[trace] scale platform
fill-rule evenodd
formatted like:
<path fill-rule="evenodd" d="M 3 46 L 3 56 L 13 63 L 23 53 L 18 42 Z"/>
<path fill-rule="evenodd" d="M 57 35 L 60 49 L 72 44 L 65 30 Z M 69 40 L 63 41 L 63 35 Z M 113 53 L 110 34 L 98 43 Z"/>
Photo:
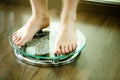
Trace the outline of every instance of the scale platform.
<path fill-rule="evenodd" d="M 78 41 L 76 50 L 73 51 L 69 53 L 64 55 L 60 54 L 56 55 L 53 53 L 54 47 L 54 45 L 55 39 L 58 33 L 60 24 L 58 23 L 51 23 L 50 28 L 48 29 L 43 29 L 35 34 L 34 38 L 30 41 L 25 44 L 24 46 L 20 47 L 16 46 L 12 41 L 12 35 L 9 36 L 9 41 L 14 50 L 15 56 L 20 60 L 26 63 L 37 66 L 57 66 L 64 65 L 70 63 L 76 59 L 77 59 L 79 55 L 85 46 L 86 42 L 86 39 L 83 33 L 77 30 L 77 35 Z"/>

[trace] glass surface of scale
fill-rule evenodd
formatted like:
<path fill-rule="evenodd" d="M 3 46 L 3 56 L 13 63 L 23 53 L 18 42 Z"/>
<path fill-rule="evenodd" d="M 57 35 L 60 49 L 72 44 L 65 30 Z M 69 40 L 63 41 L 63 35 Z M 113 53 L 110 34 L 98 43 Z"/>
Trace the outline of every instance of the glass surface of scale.
<path fill-rule="evenodd" d="M 60 54 L 56 55 L 54 55 L 53 50 L 54 50 L 54 46 L 55 38 L 56 38 L 59 31 L 59 28 L 60 24 L 58 23 L 53 23 L 51 24 L 49 29 L 44 29 L 35 34 L 34 38 L 30 41 L 29 41 L 24 45 L 26 46 L 19 47 L 15 45 L 12 41 L 12 34 L 9 38 L 10 43 L 14 49 L 15 53 L 15 54 L 17 57 L 18 58 L 21 60 L 26 62 L 30 64 L 41 64 L 45 65 L 49 64 L 53 64 L 68 63 L 71 61 L 73 61 L 74 58 L 77 57 L 78 53 L 79 55 L 81 51 L 85 46 L 86 42 L 86 40 L 82 32 L 78 31 L 77 30 L 77 35 L 78 41 L 76 42 L 78 42 L 76 50 L 73 51 L 65 55 Z"/>

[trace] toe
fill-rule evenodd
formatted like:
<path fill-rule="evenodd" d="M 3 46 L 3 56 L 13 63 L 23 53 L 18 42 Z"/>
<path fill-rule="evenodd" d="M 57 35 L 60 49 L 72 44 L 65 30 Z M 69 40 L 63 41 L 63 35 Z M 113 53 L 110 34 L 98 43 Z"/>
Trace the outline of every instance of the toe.
<path fill-rule="evenodd" d="M 73 49 L 72 45 L 69 45 L 68 47 L 70 53 Z"/>
<path fill-rule="evenodd" d="M 61 53 L 60 46 L 61 45 L 56 45 L 53 53 L 56 54 L 57 54 Z"/>
<path fill-rule="evenodd" d="M 14 41 L 13 39 L 14 42 L 19 40 L 21 37 L 19 36 L 15 36 Z"/>
<path fill-rule="evenodd" d="M 16 42 L 17 47 L 18 46 L 22 46 L 25 45 L 24 41 L 22 39 Z"/>
<path fill-rule="evenodd" d="M 60 49 L 56 49 L 54 52 L 54 54 L 58 54 L 61 53 Z"/>
<path fill-rule="evenodd" d="M 17 35 L 13 35 L 12 39 L 13 43 L 18 37 Z"/>
<path fill-rule="evenodd" d="M 58 54 L 62 52 L 61 51 L 60 48 L 56 48 L 58 49 L 55 49 L 54 54 Z"/>
<path fill-rule="evenodd" d="M 14 41 L 14 43 L 16 43 L 21 40 L 21 36 L 17 36 L 17 37 Z"/>
<path fill-rule="evenodd" d="M 70 51 L 69 50 L 69 46 L 65 46 L 64 50 L 66 52 L 64 53 L 69 53 Z"/>
<path fill-rule="evenodd" d="M 20 40 L 21 36 L 21 34 L 19 33 L 14 33 L 13 36 L 13 42 L 16 42 Z"/>
<path fill-rule="evenodd" d="M 12 40 L 13 42 L 17 37 L 16 33 L 13 33 Z"/>
<path fill-rule="evenodd" d="M 65 48 L 65 46 L 61 46 L 60 50 L 61 48 L 61 53 L 64 54 L 66 53 Z"/>
<path fill-rule="evenodd" d="M 76 42 L 75 44 L 72 44 L 72 50 L 75 50 L 77 46 Z"/>
<path fill-rule="evenodd" d="M 20 37 L 16 42 L 17 47 L 18 46 L 22 46 L 25 45 L 26 41 L 27 43 L 26 38 Z"/>

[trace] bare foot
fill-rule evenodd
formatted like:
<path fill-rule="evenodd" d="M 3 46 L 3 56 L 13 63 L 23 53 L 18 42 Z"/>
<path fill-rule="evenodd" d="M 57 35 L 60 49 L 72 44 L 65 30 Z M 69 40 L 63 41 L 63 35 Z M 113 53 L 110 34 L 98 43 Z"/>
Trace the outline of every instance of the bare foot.
<path fill-rule="evenodd" d="M 38 18 L 31 16 L 27 23 L 21 28 L 14 33 L 12 39 L 14 43 L 18 46 L 22 46 L 25 45 L 26 42 L 31 40 L 36 33 L 41 29 L 49 26 L 49 18 L 47 17 L 39 17 L 41 18 L 37 17 Z"/>
<path fill-rule="evenodd" d="M 61 54 L 66 54 L 76 49 L 77 43 L 76 30 L 74 23 L 74 21 L 71 21 L 67 24 L 63 25 L 60 27 L 60 31 L 57 37 L 55 44 L 55 49 L 54 53 L 56 54 L 63 53 Z"/>

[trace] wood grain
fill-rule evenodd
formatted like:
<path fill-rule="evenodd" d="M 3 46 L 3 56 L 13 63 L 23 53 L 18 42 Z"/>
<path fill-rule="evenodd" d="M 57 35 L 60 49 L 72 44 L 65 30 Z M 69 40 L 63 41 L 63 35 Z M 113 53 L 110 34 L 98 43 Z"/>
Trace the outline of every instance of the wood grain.
<path fill-rule="evenodd" d="M 37 67 L 26 64 L 16 59 L 13 50 L 8 41 L 8 37 L 12 31 L 19 28 L 24 25 L 29 18 L 31 14 L 31 10 L 29 5 L 15 4 L 10 4 L 0 3 L 0 80 L 120 80 L 120 30 L 120 17 L 118 16 L 114 16 L 107 14 L 100 14 L 89 12 L 79 12 L 78 10 L 78 18 L 76 26 L 78 27 L 78 29 L 84 33 L 87 39 L 87 44 L 85 48 L 82 52 L 79 58 L 74 62 L 70 64 L 64 66 L 56 67 L 46 67 L 48 68 L 42 67 Z M 60 11 L 55 8 L 50 8 L 52 9 L 49 9 L 51 21 L 59 21 L 59 19 Z"/>

